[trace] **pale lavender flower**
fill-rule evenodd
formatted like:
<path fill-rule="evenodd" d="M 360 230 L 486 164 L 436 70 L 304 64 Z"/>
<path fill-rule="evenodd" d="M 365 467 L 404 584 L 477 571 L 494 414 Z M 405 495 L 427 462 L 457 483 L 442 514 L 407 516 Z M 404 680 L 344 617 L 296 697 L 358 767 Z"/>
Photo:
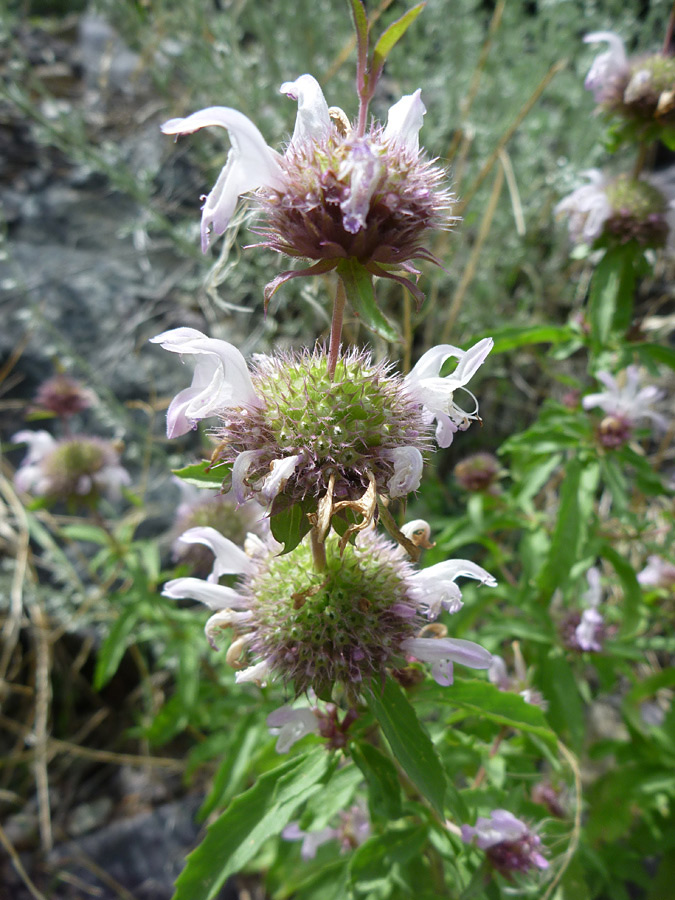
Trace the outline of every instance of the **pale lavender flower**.
<path fill-rule="evenodd" d="M 194 328 L 181 327 L 159 334 L 151 339 L 151 343 L 157 343 L 170 352 L 195 357 L 195 369 L 192 384 L 173 398 L 167 412 L 167 436 L 173 438 L 186 433 L 197 426 L 198 421 L 215 415 L 230 407 L 255 406 L 259 401 L 253 388 L 245 359 L 237 348 L 225 341 L 209 338 Z"/>
<path fill-rule="evenodd" d="M 313 733 L 320 733 L 320 721 L 314 709 L 308 707 L 294 708 L 290 706 L 283 706 L 268 715 L 266 722 L 272 734 L 279 735 L 274 749 L 279 753 L 285 753 L 298 741 L 307 735 Z"/>
<path fill-rule="evenodd" d="M 641 386 L 642 377 L 638 366 L 630 366 L 617 377 L 605 371 L 598 372 L 596 378 L 607 387 L 607 391 L 586 395 L 582 401 L 584 409 L 600 408 L 607 414 L 600 426 L 600 440 L 605 446 L 614 447 L 619 446 L 629 439 L 635 425 L 642 420 L 647 419 L 658 429 L 664 431 L 667 426 L 667 419 L 653 408 L 663 397 L 663 392 L 652 385 Z"/>
<path fill-rule="evenodd" d="M 491 683 L 498 687 L 500 691 L 518 693 L 526 702 L 546 710 L 548 705 L 540 692 L 530 686 L 526 667 L 517 641 L 513 645 L 514 655 L 514 676 L 510 675 L 505 662 L 502 657 L 494 655 L 488 671 L 488 678 Z"/>
<path fill-rule="evenodd" d="M 463 841 L 485 851 L 493 867 L 508 877 L 517 872 L 526 872 L 533 868 L 546 869 L 549 863 L 540 851 L 541 843 L 539 836 L 532 832 L 528 826 L 505 809 L 495 809 L 488 818 L 478 817 L 475 826 L 462 825 L 461 829 Z"/>
<path fill-rule="evenodd" d="M 344 853 L 359 846 L 367 840 L 371 833 L 371 826 L 366 810 L 358 803 L 340 813 L 340 824 L 336 827 L 328 827 L 312 832 L 307 832 L 301 829 L 298 822 L 291 822 L 282 832 L 282 837 L 287 840 L 302 840 L 301 855 L 302 859 L 306 861 L 314 858 L 319 847 L 332 840 L 338 840 L 341 845 L 341 852 Z"/>
<path fill-rule="evenodd" d="M 604 42 L 608 43 L 608 49 L 597 56 L 592 65 L 585 80 L 585 88 L 593 93 L 596 103 L 601 103 L 616 93 L 617 85 L 629 77 L 630 73 L 630 68 L 623 40 L 615 33 L 607 31 L 588 34 L 584 38 L 584 43 L 593 43 Z"/>
<path fill-rule="evenodd" d="M 456 613 L 463 605 L 461 591 L 454 581 L 461 576 L 471 578 L 491 587 L 497 586 L 496 579 L 484 569 L 468 560 L 458 559 L 443 561 L 417 572 L 411 577 L 412 585 L 411 594 L 417 602 L 420 608 L 425 610 L 430 621 L 436 619 L 443 609 L 450 613 Z"/>
<path fill-rule="evenodd" d="M 554 211 L 556 217 L 566 216 L 568 220 L 568 227 L 570 238 L 573 244 L 592 244 L 603 232 L 605 224 L 612 214 L 612 204 L 607 193 L 608 179 L 599 169 L 589 169 L 580 174 L 588 179 L 588 183 L 578 188 L 558 203 Z"/>
<path fill-rule="evenodd" d="M 640 584 L 645 587 L 672 588 L 675 584 L 675 564 L 664 559 L 657 555 L 649 555 L 646 567 L 637 575 L 637 579 Z"/>
<path fill-rule="evenodd" d="M 604 620 L 598 608 L 601 604 L 603 597 L 599 570 L 595 567 L 591 567 L 587 572 L 588 590 L 583 597 L 586 608 L 582 611 L 581 619 L 574 632 L 576 644 L 581 650 L 591 652 L 600 652 L 602 648 L 602 640 L 604 636 Z"/>
<path fill-rule="evenodd" d="M 450 446 L 456 432 L 468 428 L 471 420 L 478 420 L 478 406 L 472 394 L 466 389 L 466 385 L 484 361 L 494 344 L 492 338 L 485 338 L 466 351 L 447 344 L 435 346 L 425 353 L 405 378 L 405 383 L 409 392 L 422 406 L 429 423 L 436 421 L 436 438 L 439 446 L 443 448 Z M 463 389 L 474 401 L 475 406 L 471 412 L 467 412 L 457 405 L 454 399 L 454 393 L 459 389 Z M 456 358 L 458 363 L 454 371 L 443 378 L 440 374 L 443 365 L 449 358 Z"/>
<path fill-rule="evenodd" d="M 420 484 L 424 461 L 420 449 L 410 446 L 404 446 L 388 451 L 387 456 L 393 462 L 394 472 L 387 485 L 387 489 L 390 497 L 394 498 L 407 496 L 407 494 L 418 489 Z"/>
<path fill-rule="evenodd" d="M 361 532 L 356 541 L 340 550 L 337 535 L 330 534 L 325 543 L 328 565 L 325 573 L 315 573 L 309 543 L 305 541 L 289 554 L 278 555 L 280 545 L 249 536 L 245 552 L 210 528 L 196 528 L 186 533 L 181 540 L 207 544 L 215 553 L 214 569 L 206 582 L 196 578 L 178 578 L 165 584 L 164 595 L 174 598 L 188 597 L 201 601 L 215 611 L 207 623 L 206 632 L 212 647 L 223 629 L 233 630 L 233 640 L 227 652 L 227 662 L 237 669 L 236 682 L 292 681 L 298 694 L 311 688 L 322 696 L 337 682 L 344 684 L 350 697 L 357 697 L 362 681 L 381 677 L 388 666 L 400 668 L 408 655 L 432 663 L 432 674 L 440 684 L 451 685 L 453 662 L 475 668 L 488 668 L 492 658 L 489 652 L 470 641 L 417 637 L 434 596 L 434 582 L 439 596 L 446 596 L 454 578 L 466 574 L 490 585 L 496 583 L 487 572 L 465 561 L 430 568 L 422 580 L 400 547 L 378 536 L 373 528 Z M 270 724 L 286 729 L 281 744 L 288 746 L 315 724 L 306 710 L 284 710 Z M 240 578 L 233 588 L 217 583 L 222 574 L 238 574 Z"/>

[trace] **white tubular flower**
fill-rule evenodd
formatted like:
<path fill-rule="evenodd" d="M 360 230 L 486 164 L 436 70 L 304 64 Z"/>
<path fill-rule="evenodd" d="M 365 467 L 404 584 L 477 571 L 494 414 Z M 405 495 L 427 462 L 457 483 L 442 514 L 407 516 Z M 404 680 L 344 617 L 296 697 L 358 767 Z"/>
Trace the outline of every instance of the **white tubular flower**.
<path fill-rule="evenodd" d="M 437 683 L 443 686 L 448 686 L 453 684 L 453 664 L 457 663 L 475 669 L 488 669 L 492 661 L 492 654 L 481 646 L 473 642 L 461 639 L 441 638 L 409 638 L 402 642 L 401 646 L 408 653 L 420 661 L 432 663 L 432 676 Z"/>
<path fill-rule="evenodd" d="M 651 420 L 657 428 L 664 430 L 668 427 L 666 418 L 651 407 L 663 398 L 663 392 L 651 384 L 640 388 L 641 376 L 638 366 L 629 366 L 622 375 L 616 378 L 608 372 L 598 372 L 596 378 L 606 386 L 607 391 L 586 395 L 582 401 L 584 409 L 600 408 L 606 413 L 624 421 L 629 425 L 633 425 L 643 418 Z"/>
<path fill-rule="evenodd" d="M 419 488 L 423 467 L 423 458 L 420 450 L 414 447 L 399 447 L 387 452 L 387 456 L 394 463 L 394 472 L 388 483 L 387 487 L 389 494 L 392 498 L 402 497 Z"/>
<path fill-rule="evenodd" d="M 451 345 L 439 345 L 426 352 L 406 377 L 405 382 L 409 391 L 423 407 L 429 422 L 437 420 L 436 437 L 439 446 L 443 448 L 451 445 L 455 431 L 467 429 L 471 421 L 478 418 L 477 407 L 471 412 L 466 412 L 454 402 L 453 395 L 457 389 L 464 388 L 484 361 L 494 344 L 493 338 L 484 338 L 466 352 Z M 455 358 L 459 360 L 457 367 L 450 375 L 441 378 L 440 371 L 445 361 L 450 358 Z"/>
<path fill-rule="evenodd" d="M 665 588 L 675 585 L 675 564 L 667 561 L 657 555 L 649 555 L 646 567 L 638 574 L 637 579 L 640 584 L 645 587 L 658 587 Z"/>
<path fill-rule="evenodd" d="M 151 343 L 157 343 L 170 352 L 195 356 L 195 369 L 192 384 L 174 397 L 167 412 L 167 436 L 173 438 L 186 433 L 197 426 L 199 420 L 215 415 L 230 407 L 256 406 L 259 401 L 254 391 L 245 359 L 237 348 L 225 341 L 209 338 L 195 329 L 183 327 L 162 333 L 151 339 Z"/>
<path fill-rule="evenodd" d="M 263 686 L 272 675 L 269 664 L 267 660 L 263 660 L 242 670 L 236 672 L 235 677 L 236 683 L 254 683 Z"/>
<path fill-rule="evenodd" d="M 569 236 L 573 244 L 592 244 L 602 234 L 606 222 L 612 214 L 613 210 L 607 191 L 609 181 L 599 169 L 588 169 L 580 174 L 587 178 L 589 183 L 579 187 L 557 204 L 554 211 L 556 217 L 567 217 Z"/>
<path fill-rule="evenodd" d="M 331 128 L 331 122 L 329 109 L 321 88 L 316 79 L 308 74 L 304 74 L 293 82 L 286 82 L 281 85 L 280 92 L 298 102 L 298 111 L 293 135 L 291 143 L 297 145 L 305 141 L 325 139 L 329 135 Z"/>
<path fill-rule="evenodd" d="M 412 584 L 410 594 L 417 602 L 422 609 L 426 608 L 429 619 L 436 619 L 443 608 L 450 613 L 455 613 L 463 606 L 460 588 L 454 582 L 459 577 L 470 577 L 493 588 L 497 583 L 494 577 L 484 569 L 468 560 L 457 559 L 440 562 L 413 574 L 410 579 Z"/>
<path fill-rule="evenodd" d="M 220 611 L 225 609 L 229 612 L 234 608 L 245 608 L 245 602 L 235 590 L 229 587 L 212 583 L 195 577 L 182 577 L 165 582 L 162 595 L 174 599 L 190 598 L 203 603 L 211 609 Z"/>
<path fill-rule="evenodd" d="M 593 93 L 596 102 L 601 103 L 605 98 L 607 93 L 618 80 L 628 76 L 629 72 L 628 60 L 622 39 L 616 34 L 612 32 L 595 32 L 584 36 L 584 43 L 606 42 L 610 48 L 596 57 L 589 71 L 584 84 L 585 88 Z"/>
<path fill-rule="evenodd" d="M 288 480 L 293 474 L 297 466 L 302 460 L 302 454 L 295 455 L 272 461 L 272 471 L 265 479 L 262 490 L 262 495 L 269 503 L 283 490 Z"/>
<path fill-rule="evenodd" d="M 319 732 L 319 721 L 314 711 L 309 708 L 294 709 L 289 706 L 283 706 L 268 715 L 266 722 L 272 734 L 277 734 L 278 738 L 275 748 L 278 753 L 285 753 L 298 741 L 309 734 Z"/>
<path fill-rule="evenodd" d="M 227 128 L 232 146 L 225 164 L 213 188 L 205 200 L 202 213 L 201 231 L 202 251 L 207 252 L 212 231 L 219 235 L 224 233 L 235 210 L 239 198 L 242 194 L 264 186 L 279 189 L 283 186 L 278 154 L 268 146 L 258 128 L 241 112 L 227 107 L 210 107 L 183 118 L 170 119 L 160 127 L 165 134 L 181 135 L 195 132 L 204 127 L 217 126 Z"/>
<path fill-rule="evenodd" d="M 14 477 L 15 484 L 18 489 L 25 492 L 33 492 L 40 496 L 47 491 L 49 486 L 49 479 L 43 471 L 42 462 L 54 449 L 57 443 L 51 434 L 44 430 L 33 431 L 23 430 L 12 436 L 11 441 L 15 443 L 23 443 L 27 445 L 28 451 Z"/>
<path fill-rule="evenodd" d="M 423 118 L 426 113 L 426 109 L 421 99 L 421 89 L 417 89 L 413 94 L 404 96 L 389 109 L 387 122 L 382 135 L 384 141 L 390 142 L 404 147 L 409 151 L 415 153 L 419 152 L 419 135 L 423 122 Z"/>
<path fill-rule="evenodd" d="M 215 556 L 214 565 L 211 573 L 208 577 L 208 582 L 217 584 L 220 577 L 226 574 L 245 575 L 251 570 L 251 561 L 244 551 L 230 540 L 222 535 L 214 528 L 206 526 L 191 528 L 178 539 L 183 543 L 190 544 L 196 543 L 202 544 L 211 549 Z"/>

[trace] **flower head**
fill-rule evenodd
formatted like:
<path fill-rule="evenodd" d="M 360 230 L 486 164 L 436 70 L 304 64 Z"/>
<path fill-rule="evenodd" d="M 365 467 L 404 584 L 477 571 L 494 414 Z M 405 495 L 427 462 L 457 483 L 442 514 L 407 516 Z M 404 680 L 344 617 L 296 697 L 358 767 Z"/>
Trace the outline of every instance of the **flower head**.
<path fill-rule="evenodd" d="M 20 490 L 57 500 L 67 500 L 92 501 L 102 494 L 114 500 L 119 496 L 121 487 L 130 484 L 130 474 L 119 464 L 119 455 L 112 443 L 96 437 L 78 436 L 56 441 L 47 431 L 26 431 L 13 435 L 12 442 L 28 444 L 28 453 L 15 475 L 15 484 Z"/>
<path fill-rule="evenodd" d="M 619 447 L 629 440 L 636 425 L 643 419 L 649 419 L 658 430 L 665 430 L 667 423 L 665 417 L 653 408 L 663 397 L 662 391 L 652 385 L 641 386 L 641 374 L 638 366 L 630 366 L 622 373 L 617 378 L 605 371 L 598 372 L 596 377 L 608 389 L 603 392 L 586 395 L 582 401 L 584 409 L 600 408 L 607 414 L 600 424 L 598 433 L 600 442 L 608 448 Z"/>
<path fill-rule="evenodd" d="M 606 42 L 609 48 L 595 59 L 585 81 L 585 87 L 593 92 L 595 100 L 604 111 L 618 115 L 643 127 L 647 125 L 658 130 L 651 137 L 658 133 L 659 127 L 671 125 L 675 116 L 674 92 L 675 88 L 675 59 L 671 56 L 660 53 L 628 57 L 623 42 L 619 36 L 611 32 L 597 32 L 584 37 L 585 43 Z"/>
<path fill-rule="evenodd" d="M 454 468 L 454 474 L 457 481 L 465 490 L 472 492 L 491 492 L 496 491 L 495 484 L 499 476 L 500 467 L 498 459 L 492 453 L 480 452 L 468 456 L 461 460 Z"/>
<path fill-rule="evenodd" d="M 492 657 L 485 649 L 469 641 L 417 636 L 429 607 L 430 582 L 424 582 L 425 590 L 420 600 L 420 577 L 399 547 L 377 535 L 373 529 L 361 532 L 354 545 L 348 542 L 341 554 L 336 534 L 326 539 L 326 570 L 316 572 L 309 543 L 303 542 L 291 552 L 278 557 L 276 548 L 258 539 L 249 544 L 247 555 L 211 528 L 196 528 L 184 534 L 183 541 L 207 543 L 217 555 L 214 570 L 206 582 L 193 578 L 179 578 L 165 584 L 164 595 L 175 598 L 188 597 L 202 601 L 215 610 L 205 629 L 213 646 L 224 629 L 232 629 L 235 636 L 227 652 L 227 661 L 237 669 L 237 682 L 279 680 L 294 684 L 296 695 L 311 689 L 326 700 L 335 682 L 342 683 L 350 696 L 357 697 L 362 681 L 382 677 L 387 666 L 399 667 L 408 655 L 433 664 L 433 675 L 442 684 L 452 684 L 452 662 L 475 668 L 488 668 Z M 235 588 L 217 584 L 220 573 L 240 574 Z M 290 713 L 274 723 L 281 727 L 299 718 Z M 445 574 L 436 577 L 440 593 L 447 589 Z M 471 567 L 463 561 L 453 578 Z M 304 734 L 309 718 L 303 713 L 300 724 Z M 493 583 L 489 575 L 480 569 L 482 581 Z"/>
<path fill-rule="evenodd" d="M 667 221 L 668 203 L 660 190 L 646 180 L 624 175 L 614 178 L 607 176 L 598 169 L 590 169 L 582 173 L 590 182 L 578 188 L 558 203 L 555 210 L 556 217 L 567 216 L 570 239 L 574 245 L 593 244 L 600 238 L 610 242 L 623 244 L 634 240 L 644 247 L 658 247 L 665 243 L 669 230 Z"/>
<path fill-rule="evenodd" d="M 90 407 L 95 399 L 93 393 L 74 379 L 64 374 L 58 374 L 47 380 L 41 384 L 35 397 L 35 403 L 38 408 L 47 410 L 62 418 L 67 418 Z"/>
<path fill-rule="evenodd" d="M 335 268 L 340 259 L 356 258 L 374 274 L 393 278 L 386 266 L 402 267 L 415 274 L 408 261 L 414 258 L 434 259 L 421 245 L 429 230 L 450 222 L 451 194 L 442 187 L 444 172 L 420 152 L 418 136 L 425 110 L 418 91 L 399 100 L 390 110 L 385 127 L 376 123 L 366 135 L 357 135 L 343 112 L 331 113 L 318 82 L 308 73 L 281 86 L 281 92 L 299 103 L 294 132 L 283 156 L 268 147 L 256 126 L 242 114 L 227 107 L 211 107 L 183 119 L 172 119 L 161 127 L 166 134 L 186 134 L 210 125 L 227 128 L 232 146 L 226 163 L 202 210 L 202 247 L 205 251 L 213 233 L 223 234 L 241 195 L 254 190 L 264 214 L 259 230 L 264 245 L 287 256 L 315 260 L 316 264 L 305 272 L 287 272 L 268 286 L 267 297 L 288 278 Z"/>
<path fill-rule="evenodd" d="M 526 872 L 533 868 L 546 869 L 549 863 L 540 851 L 541 843 L 539 836 L 532 832 L 526 824 L 505 809 L 495 809 L 488 818 L 478 817 L 475 826 L 462 825 L 461 829 L 463 841 L 485 851 L 490 863 L 500 872 L 508 878 L 516 872 Z"/>

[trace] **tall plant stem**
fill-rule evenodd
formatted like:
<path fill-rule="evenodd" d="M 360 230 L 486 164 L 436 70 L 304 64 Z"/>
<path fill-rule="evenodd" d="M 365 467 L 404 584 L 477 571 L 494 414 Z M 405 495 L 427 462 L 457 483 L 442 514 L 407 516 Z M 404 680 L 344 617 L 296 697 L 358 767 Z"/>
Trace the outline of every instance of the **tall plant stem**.
<path fill-rule="evenodd" d="M 341 339 L 344 309 L 346 300 L 345 288 L 342 279 L 338 278 L 337 288 L 334 303 L 331 326 L 328 364 L 328 370 L 329 376 L 333 379 L 335 373 L 339 352 Z"/>
<path fill-rule="evenodd" d="M 312 527 L 310 532 L 311 546 L 312 553 L 315 571 L 322 572 L 326 570 L 326 557 L 325 544 L 319 540 L 317 527 Z"/>

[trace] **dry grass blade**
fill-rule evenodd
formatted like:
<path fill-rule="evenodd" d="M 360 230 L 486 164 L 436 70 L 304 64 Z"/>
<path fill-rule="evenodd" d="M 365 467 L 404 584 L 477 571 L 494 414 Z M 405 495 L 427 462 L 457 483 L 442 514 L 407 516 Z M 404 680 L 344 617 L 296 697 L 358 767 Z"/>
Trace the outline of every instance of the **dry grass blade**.
<path fill-rule="evenodd" d="M 36 900 L 47 900 L 44 894 L 41 893 L 35 885 L 26 871 L 17 852 L 9 840 L 2 826 L 0 824 L 0 842 L 7 852 L 17 873 L 32 896 Z"/>

